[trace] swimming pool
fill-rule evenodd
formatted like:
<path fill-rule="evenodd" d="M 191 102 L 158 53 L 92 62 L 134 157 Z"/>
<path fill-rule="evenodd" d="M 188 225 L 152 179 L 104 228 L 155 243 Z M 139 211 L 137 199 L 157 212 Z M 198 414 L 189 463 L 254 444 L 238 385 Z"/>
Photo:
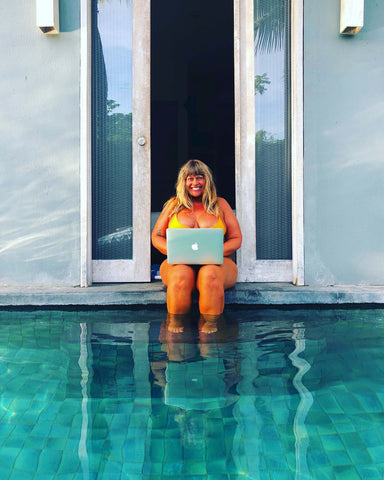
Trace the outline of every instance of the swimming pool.
<path fill-rule="evenodd" d="M 0 476 L 1 480 L 58 479 L 200 480 L 269 479 L 383 479 L 384 472 L 384 309 L 239 309 L 231 306 L 217 325 L 217 332 L 210 334 L 199 333 L 194 315 L 182 334 L 172 334 L 165 329 L 166 312 L 162 310 L 124 310 L 58 311 L 54 310 L 0 311 Z"/>

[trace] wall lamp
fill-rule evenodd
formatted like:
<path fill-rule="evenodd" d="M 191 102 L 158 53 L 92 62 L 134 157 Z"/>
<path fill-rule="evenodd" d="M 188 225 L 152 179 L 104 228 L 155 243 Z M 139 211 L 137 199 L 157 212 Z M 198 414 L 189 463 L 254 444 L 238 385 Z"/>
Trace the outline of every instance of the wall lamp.
<path fill-rule="evenodd" d="M 60 30 L 59 27 L 59 0 L 36 0 L 36 22 L 38 27 L 43 33 L 48 34 L 58 34 Z"/>
<path fill-rule="evenodd" d="M 357 34 L 363 26 L 364 22 L 364 0 L 341 0 L 340 9 L 340 34 L 353 35 Z"/>

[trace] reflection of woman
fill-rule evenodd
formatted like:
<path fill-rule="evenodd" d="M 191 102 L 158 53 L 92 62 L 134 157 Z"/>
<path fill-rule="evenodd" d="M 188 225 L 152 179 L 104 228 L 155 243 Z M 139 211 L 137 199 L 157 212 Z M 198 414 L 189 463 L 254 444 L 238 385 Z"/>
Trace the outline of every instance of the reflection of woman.
<path fill-rule="evenodd" d="M 166 241 L 166 228 L 222 228 L 224 236 L 224 260 L 222 265 L 203 265 L 198 268 L 188 265 L 169 265 L 165 259 L 160 268 L 160 274 L 163 282 L 167 287 L 167 305 L 171 320 L 170 327 L 173 332 L 182 331 L 182 325 L 177 323 L 178 315 L 186 314 L 190 310 L 191 304 L 191 295 L 196 287 L 199 292 L 199 310 L 207 322 L 223 312 L 224 306 L 224 290 L 233 286 L 237 278 L 237 266 L 230 257 L 240 246 L 242 238 L 239 224 L 232 210 L 227 201 L 217 195 L 215 186 L 210 169 L 202 162 L 198 160 L 190 160 L 180 169 L 176 186 L 176 196 L 171 198 L 165 205 L 154 227 L 152 234 L 152 243 L 162 254 L 167 254 Z M 207 334 L 211 327 L 206 326 Z"/>
<path fill-rule="evenodd" d="M 164 404 L 175 406 L 183 410 L 193 410 L 208 411 L 230 405 L 238 400 L 236 385 L 242 378 L 240 374 L 240 360 L 237 355 L 235 344 L 238 334 L 238 325 L 235 321 L 228 323 L 221 314 L 217 319 L 217 331 L 209 335 L 200 331 L 197 342 L 194 334 L 189 316 L 185 316 L 185 332 L 175 333 L 171 332 L 164 321 L 161 325 L 159 339 L 162 345 L 162 349 L 166 354 L 166 359 L 151 362 L 151 369 L 157 384 L 163 388 Z"/>

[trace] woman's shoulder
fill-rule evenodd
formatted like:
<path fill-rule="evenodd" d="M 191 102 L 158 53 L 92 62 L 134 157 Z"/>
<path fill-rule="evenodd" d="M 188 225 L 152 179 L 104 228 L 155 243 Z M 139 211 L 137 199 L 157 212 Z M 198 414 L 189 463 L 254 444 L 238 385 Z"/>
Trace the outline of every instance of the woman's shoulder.
<path fill-rule="evenodd" d="M 218 197 L 217 199 L 218 205 L 221 210 L 225 212 L 228 209 L 232 211 L 232 209 L 228 202 L 222 197 Z"/>

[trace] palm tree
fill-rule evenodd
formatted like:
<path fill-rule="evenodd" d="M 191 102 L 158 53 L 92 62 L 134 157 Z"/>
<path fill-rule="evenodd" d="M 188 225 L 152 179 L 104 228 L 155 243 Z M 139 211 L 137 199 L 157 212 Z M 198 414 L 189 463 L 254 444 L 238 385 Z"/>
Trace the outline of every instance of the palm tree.
<path fill-rule="evenodd" d="M 255 43 L 255 50 L 263 51 L 267 53 L 278 50 L 284 47 L 285 37 L 286 37 L 285 33 L 289 3 L 287 0 L 254 0 L 254 21 Z"/>

